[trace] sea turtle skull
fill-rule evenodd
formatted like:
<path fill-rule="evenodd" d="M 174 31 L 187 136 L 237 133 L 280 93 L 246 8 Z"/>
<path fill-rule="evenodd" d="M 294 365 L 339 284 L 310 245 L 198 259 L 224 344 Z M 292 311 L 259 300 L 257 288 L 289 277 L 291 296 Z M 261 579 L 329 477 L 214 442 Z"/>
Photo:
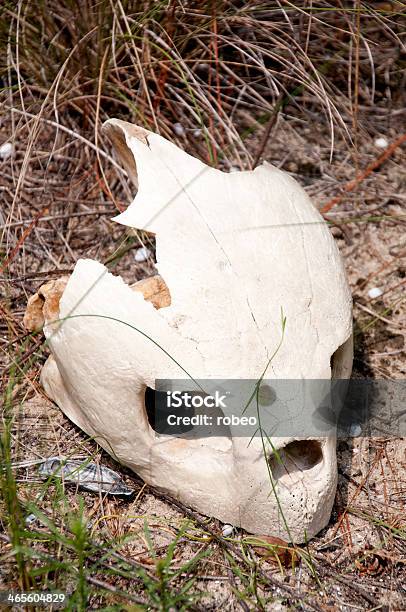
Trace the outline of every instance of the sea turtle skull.
<path fill-rule="evenodd" d="M 225 173 L 205 165 L 161 136 L 114 118 L 104 125 L 123 165 L 138 188 L 136 197 L 126 211 L 114 219 L 120 223 L 155 233 L 160 290 L 152 289 L 148 280 L 134 292 L 121 278 L 109 273 L 101 263 L 87 259 L 79 260 L 62 293 L 58 312 L 47 309 L 44 328 L 51 354 L 41 374 L 45 390 L 71 420 L 100 443 L 104 449 L 151 484 L 201 512 L 255 533 L 289 536 L 299 542 L 316 534 L 328 522 L 336 488 L 336 453 L 334 436 L 299 439 L 294 435 L 274 439 L 265 462 L 261 438 L 235 438 L 231 427 L 229 436 L 192 439 L 157 435 L 149 423 L 145 405 L 146 389 L 154 389 L 156 379 L 182 379 L 189 375 L 196 379 L 260 379 L 266 365 L 268 379 L 330 380 L 333 366 L 339 378 L 349 377 L 352 361 L 351 298 L 340 255 L 327 227 L 301 187 L 287 174 L 266 163 L 251 171 Z M 287 323 L 281 344 L 281 309 Z"/>

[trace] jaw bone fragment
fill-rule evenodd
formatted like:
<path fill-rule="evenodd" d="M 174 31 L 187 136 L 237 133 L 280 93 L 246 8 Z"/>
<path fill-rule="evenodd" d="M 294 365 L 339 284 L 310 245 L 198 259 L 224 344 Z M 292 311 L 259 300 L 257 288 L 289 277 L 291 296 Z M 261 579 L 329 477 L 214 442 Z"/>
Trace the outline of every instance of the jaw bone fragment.
<path fill-rule="evenodd" d="M 156 379 L 259 379 L 268 365 L 267 376 L 274 379 L 331 379 L 332 372 L 343 379 L 350 375 L 352 363 L 352 318 L 351 297 L 339 253 L 326 225 L 302 189 L 290 176 L 266 163 L 252 171 L 227 174 L 209 167 L 158 135 L 119 120 L 109 120 L 105 127 L 125 168 L 138 189 L 134 202 L 114 220 L 123 224 L 156 233 L 158 276 L 141 281 L 131 288 L 96 261 L 80 259 L 65 286 L 59 285 L 59 316 L 47 304 L 46 290 L 30 299 L 27 325 L 37 330 L 43 320 L 51 355 L 41 373 L 45 390 L 71 420 L 99 442 L 102 447 L 157 488 L 166 491 L 201 512 L 253 532 L 286 537 L 285 519 L 293 539 L 299 542 L 314 535 L 328 523 L 336 486 L 336 454 L 334 437 L 301 440 L 293 436 L 273 439 L 273 445 L 285 462 L 282 467 L 271 449 L 268 458 L 280 507 L 272 493 L 260 438 L 248 439 L 229 436 L 196 440 L 156 435 L 149 424 L 145 404 L 146 388 L 154 388 Z M 281 335 L 280 308 L 288 320 L 282 344 L 270 362 Z"/>

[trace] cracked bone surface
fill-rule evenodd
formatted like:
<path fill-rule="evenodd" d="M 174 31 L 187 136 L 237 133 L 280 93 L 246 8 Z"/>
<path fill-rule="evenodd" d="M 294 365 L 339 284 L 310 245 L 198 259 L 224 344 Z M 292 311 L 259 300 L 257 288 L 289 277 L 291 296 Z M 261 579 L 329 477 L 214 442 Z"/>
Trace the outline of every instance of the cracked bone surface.
<path fill-rule="evenodd" d="M 195 159 L 161 136 L 114 118 L 104 125 L 128 174 L 136 186 L 137 194 L 127 210 L 114 219 L 122 224 L 155 233 L 158 278 L 143 281 L 132 288 L 95 260 L 79 259 L 70 278 L 51 291 L 42 289 L 30 301 L 31 315 L 26 315 L 27 326 L 37 330 L 45 320 L 44 331 L 51 353 L 40 377 L 46 392 L 72 421 L 96 440 L 104 449 L 158 489 L 167 492 L 195 510 L 252 532 L 287 537 L 286 525 L 293 540 L 300 542 L 313 536 L 328 523 L 337 483 L 335 436 L 300 439 L 294 435 L 273 439 L 265 462 L 261 438 L 234 437 L 232 425 L 227 436 L 196 439 L 159 435 L 150 427 L 145 402 L 146 391 L 159 379 L 260 379 L 267 367 L 267 379 L 324 379 L 349 377 L 352 364 L 352 312 L 351 297 L 340 255 L 327 227 L 301 187 L 287 174 L 266 163 L 252 171 L 224 173 Z M 279 348 L 281 334 L 281 308 L 287 325 Z M 268 467 L 273 474 L 274 492 L 271 486 Z M 49 308 L 47 294 L 55 301 Z M 59 301 L 59 314 L 55 314 L 55 303 Z"/>

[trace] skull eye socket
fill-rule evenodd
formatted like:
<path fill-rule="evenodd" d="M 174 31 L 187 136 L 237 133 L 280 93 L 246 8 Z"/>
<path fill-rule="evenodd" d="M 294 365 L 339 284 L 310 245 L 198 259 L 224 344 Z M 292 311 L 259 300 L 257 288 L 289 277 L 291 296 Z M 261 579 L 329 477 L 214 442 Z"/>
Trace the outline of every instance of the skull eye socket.
<path fill-rule="evenodd" d="M 272 454 L 269 460 L 269 463 L 274 479 L 278 480 L 284 476 L 313 469 L 323 462 L 323 454 L 321 444 L 318 440 L 298 440 L 290 443 L 278 451 L 278 456 Z"/>
<path fill-rule="evenodd" d="M 145 389 L 144 403 L 146 416 L 149 424 L 153 431 L 159 434 L 167 433 L 166 413 L 163 409 L 166 399 L 166 393 L 162 391 L 157 391 L 147 386 Z M 179 433 L 186 432 L 194 428 L 190 425 L 181 426 Z M 157 406 L 160 406 L 160 410 L 157 411 Z"/>
<path fill-rule="evenodd" d="M 149 425 L 156 432 L 155 425 L 155 399 L 156 391 L 150 387 L 146 387 L 145 392 L 145 399 L 144 401 L 145 409 Z"/>

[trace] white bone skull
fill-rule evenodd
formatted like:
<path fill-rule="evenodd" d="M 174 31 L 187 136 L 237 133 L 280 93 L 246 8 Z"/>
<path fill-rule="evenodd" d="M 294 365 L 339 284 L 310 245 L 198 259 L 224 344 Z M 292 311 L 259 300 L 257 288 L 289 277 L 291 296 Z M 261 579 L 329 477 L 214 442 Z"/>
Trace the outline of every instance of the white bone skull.
<path fill-rule="evenodd" d="M 155 233 L 158 276 L 135 286 L 136 292 L 97 261 L 79 259 L 70 278 L 57 288 L 51 283 L 30 300 L 45 312 L 45 333 L 52 353 L 41 373 L 45 391 L 74 423 L 97 440 L 104 449 L 152 485 L 202 513 L 256 533 L 286 537 L 288 524 L 290 537 L 298 543 L 315 535 L 329 521 L 336 485 L 335 436 L 298 440 L 293 436 L 272 440 L 285 466 L 269 454 L 277 503 L 271 485 L 260 437 L 252 440 L 230 436 L 192 440 L 157 435 L 149 424 L 145 407 L 145 392 L 160 378 L 185 379 L 185 371 L 196 379 L 259 379 L 281 339 L 281 308 L 287 320 L 282 343 L 269 364 L 268 379 L 331 379 L 332 357 L 337 378 L 349 377 L 352 363 L 352 317 L 351 298 L 340 256 L 329 230 L 301 187 L 287 174 L 266 163 L 251 171 L 227 173 L 208 167 L 161 136 L 119 120 L 110 120 L 104 125 L 127 172 L 139 189 L 129 209 L 114 219 L 120 223 Z"/>

